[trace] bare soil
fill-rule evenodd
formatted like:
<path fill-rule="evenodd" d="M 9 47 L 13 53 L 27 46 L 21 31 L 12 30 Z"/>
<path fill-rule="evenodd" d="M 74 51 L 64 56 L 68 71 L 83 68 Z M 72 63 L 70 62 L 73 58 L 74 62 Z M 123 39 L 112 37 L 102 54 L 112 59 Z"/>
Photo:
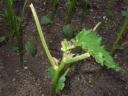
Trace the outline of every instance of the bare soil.
<path fill-rule="evenodd" d="M 23 35 L 23 41 L 24 45 L 27 40 L 32 40 L 36 44 L 37 48 L 37 53 L 35 57 L 29 56 L 24 50 L 24 60 L 23 65 L 20 65 L 19 60 L 19 56 L 14 52 L 12 47 L 10 47 L 8 43 L 0 47 L 0 96 L 49 96 L 50 90 L 51 90 L 50 85 L 50 81 L 47 74 L 47 69 L 50 65 L 44 52 L 43 51 L 41 44 L 35 25 L 30 9 L 28 4 L 27 14 L 26 12 L 25 17 L 25 21 L 22 27 Z M 123 50 L 117 51 L 114 57 L 121 66 L 126 69 L 126 73 L 116 73 L 110 70 L 103 68 L 99 65 L 92 59 L 87 61 L 83 61 L 76 64 L 72 69 L 70 73 L 67 77 L 66 85 L 63 91 L 58 92 L 58 96 L 128 96 L 128 74 L 127 70 L 128 66 L 128 45 Z M 121 10 L 126 6 L 128 6 L 125 0 L 118 0 L 116 4 L 114 4 L 113 9 L 114 12 L 112 18 L 106 19 L 103 17 L 106 16 L 106 8 L 107 4 L 105 3 L 109 0 L 90 0 L 91 4 L 90 14 L 84 16 L 85 19 L 81 25 L 80 20 L 79 12 L 81 12 L 81 8 L 77 7 L 72 19 L 72 24 L 75 30 L 78 30 L 79 26 L 81 26 L 84 28 L 93 28 L 97 23 L 101 21 L 105 22 L 105 26 L 99 29 L 98 32 L 103 38 L 104 44 L 107 50 L 110 50 L 115 39 L 117 34 L 117 30 L 119 29 L 119 25 L 121 25 L 123 18 L 120 14 Z M 54 23 L 51 27 L 46 26 L 42 26 L 45 36 L 47 42 L 50 50 L 53 56 L 57 58 L 61 57 L 60 45 L 60 41 L 63 40 L 63 34 L 62 29 L 65 23 L 66 17 L 66 11 L 65 7 L 66 0 L 60 0 L 60 3 L 58 7 L 57 12 L 54 19 Z M 47 4 L 42 4 L 43 0 L 29 0 L 29 3 L 33 2 L 40 19 L 41 16 L 49 14 L 50 16 L 51 11 L 50 4 L 51 6 L 50 0 L 47 0 Z M 0 17 L 0 36 L 5 35 L 9 30 L 3 18 Z M 15 0 L 15 10 L 19 10 L 24 1 L 21 0 Z M 0 0 L 0 9 L 4 10 L 5 6 L 4 5 L 4 0 Z M 127 30 L 122 38 L 122 42 L 126 41 Z M 75 34 L 78 32 L 76 31 Z"/>

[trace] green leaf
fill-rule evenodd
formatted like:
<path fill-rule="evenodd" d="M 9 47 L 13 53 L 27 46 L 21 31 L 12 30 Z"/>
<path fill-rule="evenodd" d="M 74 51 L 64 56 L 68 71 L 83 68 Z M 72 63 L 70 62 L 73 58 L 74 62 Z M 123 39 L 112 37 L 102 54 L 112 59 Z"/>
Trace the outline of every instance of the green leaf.
<path fill-rule="evenodd" d="M 122 16 L 128 17 L 128 7 L 125 11 L 121 11 Z"/>
<path fill-rule="evenodd" d="M 25 43 L 25 48 L 26 50 L 29 55 L 34 56 L 36 55 L 37 49 L 35 45 L 32 41 L 27 41 L 26 45 Z"/>
<path fill-rule="evenodd" d="M 49 67 L 51 68 L 48 68 L 48 75 L 52 80 L 54 78 L 55 70 L 53 67 Z"/>
<path fill-rule="evenodd" d="M 57 88 L 59 90 L 63 90 L 63 89 L 65 85 L 65 80 L 66 80 L 65 76 L 61 76 L 58 81 Z"/>
<path fill-rule="evenodd" d="M 0 43 L 4 42 L 6 39 L 6 38 L 7 37 L 3 36 L 1 37 L 0 38 Z"/>
<path fill-rule="evenodd" d="M 107 11 L 107 16 L 112 17 L 113 16 L 113 12 L 112 9 L 107 9 L 106 13 Z"/>
<path fill-rule="evenodd" d="M 42 16 L 41 19 L 41 24 L 46 25 L 53 23 L 52 22 L 48 16 Z"/>
<path fill-rule="evenodd" d="M 70 39 L 71 39 L 71 38 L 73 35 L 73 28 L 71 24 L 68 24 L 64 26 L 63 29 L 64 34 L 65 38 Z"/>
<path fill-rule="evenodd" d="M 109 53 L 109 52 L 106 51 L 102 44 L 101 39 L 102 41 L 101 37 L 99 37 L 95 31 L 91 30 L 89 30 L 83 29 L 76 37 L 76 45 L 80 47 L 84 50 L 90 53 L 90 55 L 91 55 L 95 58 L 96 62 L 102 65 L 102 66 L 106 66 L 108 69 L 112 69 L 116 71 L 122 71 L 122 68 L 118 66 L 120 65 L 116 64 L 112 57 Z"/>

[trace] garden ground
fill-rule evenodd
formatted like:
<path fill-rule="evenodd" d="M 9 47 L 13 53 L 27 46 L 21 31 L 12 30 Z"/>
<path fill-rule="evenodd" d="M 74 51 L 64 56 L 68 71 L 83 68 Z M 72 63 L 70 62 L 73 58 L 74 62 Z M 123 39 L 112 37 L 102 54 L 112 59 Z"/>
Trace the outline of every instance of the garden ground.
<path fill-rule="evenodd" d="M 27 40 L 33 40 L 37 47 L 37 53 L 35 57 L 31 57 L 26 53 L 24 53 L 24 60 L 23 65 L 20 65 L 19 58 L 13 50 L 9 47 L 9 43 L 0 47 L 0 96 L 49 96 L 50 90 L 50 81 L 47 74 L 47 70 L 50 65 L 44 52 L 38 35 L 36 29 L 34 21 L 29 7 L 25 16 L 25 21 L 23 25 L 23 40 L 24 44 Z M 92 59 L 75 64 L 70 73 L 67 77 L 66 85 L 63 91 L 57 93 L 60 96 L 128 96 L 128 72 L 122 73 L 116 73 L 101 67 Z M 106 13 L 106 0 L 91 0 L 91 6 L 90 13 L 84 16 L 85 20 L 84 20 L 83 24 L 80 24 L 80 19 L 79 12 L 81 12 L 81 8 L 77 7 L 72 19 L 72 24 L 76 30 L 81 26 L 87 28 L 93 28 L 98 22 L 103 21 L 105 22 L 105 26 L 98 30 L 98 33 L 103 37 L 104 45 L 109 51 L 114 41 L 118 29 L 123 19 L 120 14 L 121 10 L 128 5 L 122 0 L 118 0 L 118 2 L 114 5 L 113 9 L 114 11 L 113 16 L 109 19 L 105 19 Z M 44 34 L 50 50 L 53 56 L 57 58 L 60 58 L 62 54 L 60 50 L 60 42 L 63 38 L 62 29 L 65 23 L 66 12 L 65 5 L 66 0 L 60 0 L 60 4 L 57 10 L 57 14 L 56 14 L 54 19 L 54 23 L 51 27 L 43 26 Z M 36 9 L 39 16 L 40 17 L 44 15 L 49 14 L 50 10 L 50 0 L 45 4 L 42 3 L 43 0 L 36 0 L 32 1 Z M 117 51 L 114 57 L 119 64 L 125 68 L 128 68 L 128 46 L 126 46 L 123 51 Z M 6 25 L 4 20 L 0 17 L 0 35 L 5 35 L 9 30 Z M 20 5 L 23 4 L 23 0 L 15 0 L 15 9 L 18 10 Z M 4 9 L 3 0 L 0 0 L 0 7 Z M 122 39 L 122 43 L 125 40 L 127 31 Z"/>

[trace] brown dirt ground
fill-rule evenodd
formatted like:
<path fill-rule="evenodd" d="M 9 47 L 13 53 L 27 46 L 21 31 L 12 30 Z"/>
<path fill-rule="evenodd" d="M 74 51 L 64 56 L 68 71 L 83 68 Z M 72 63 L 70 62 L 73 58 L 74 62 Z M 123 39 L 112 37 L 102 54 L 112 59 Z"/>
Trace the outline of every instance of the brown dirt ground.
<path fill-rule="evenodd" d="M 35 34 L 37 33 L 33 18 L 29 7 L 25 16 L 25 21 L 23 25 L 23 37 L 24 45 L 27 40 L 33 40 L 36 45 L 38 50 L 36 56 L 34 57 L 29 56 L 27 53 L 24 53 L 24 65 L 21 66 L 19 63 L 19 59 L 15 52 L 12 51 L 12 48 L 8 47 L 8 44 L 0 47 L 0 96 L 49 96 L 50 90 L 50 81 L 47 75 L 47 69 L 50 65 L 42 49 L 41 43 L 39 37 Z M 100 67 L 100 65 L 96 64 L 94 60 L 89 60 L 85 62 L 78 63 L 73 67 L 71 72 L 67 77 L 66 85 L 63 91 L 57 93 L 60 96 L 128 96 L 128 72 L 122 74 L 113 72 Z M 107 27 L 102 27 L 98 32 L 103 38 L 103 40 L 107 49 L 110 49 L 117 33 L 118 27 L 123 19 L 120 15 L 120 12 L 123 7 L 128 5 L 123 0 L 119 0 L 113 7 L 114 13 L 113 17 L 108 20 L 104 20 L 103 18 L 106 14 L 105 12 L 106 8 L 106 4 L 107 0 L 90 0 L 92 8 L 89 15 L 86 15 L 83 24 L 80 24 L 80 18 L 78 14 L 81 9 L 76 7 L 76 11 L 72 19 L 72 24 L 75 30 L 80 26 L 88 28 L 93 28 L 97 22 L 102 21 L 106 21 L 105 26 Z M 62 28 L 65 23 L 66 12 L 64 7 L 66 0 L 60 0 L 60 4 L 57 10 L 57 13 L 55 17 L 53 26 L 49 27 L 43 26 L 44 33 L 50 50 L 53 56 L 57 58 L 61 58 L 60 42 L 63 38 Z M 42 4 L 43 0 L 29 0 L 29 2 L 33 2 L 40 17 L 50 13 L 51 8 L 49 8 L 50 4 L 49 0 L 47 0 L 47 4 Z M 118 63 L 122 66 L 127 69 L 128 65 L 128 46 L 126 46 L 124 50 L 116 52 L 115 56 L 114 56 Z M 6 25 L 4 20 L 0 17 L 0 35 L 6 34 L 9 30 Z M 17 1 L 15 4 L 17 11 L 23 0 L 16 0 Z M 4 0 L 0 0 L 0 8 L 3 10 L 5 6 L 2 5 Z M 124 41 L 125 39 L 125 34 L 121 40 Z"/>

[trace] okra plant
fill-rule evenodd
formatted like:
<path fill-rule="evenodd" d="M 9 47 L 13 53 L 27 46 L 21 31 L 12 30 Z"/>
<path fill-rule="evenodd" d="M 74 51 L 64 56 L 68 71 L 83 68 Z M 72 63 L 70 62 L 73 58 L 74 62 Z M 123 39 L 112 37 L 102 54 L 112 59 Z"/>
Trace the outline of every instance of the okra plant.
<path fill-rule="evenodd" d="M 52 56 L 49 50 L 46 42 L 44 36 L 39 20 L 34 7 L 33 8 L 33 4 L 30 5 L 30 6 L 35 22 L 37 28 L 42 44 L 42 45 L 51 64 L 51 66 L 48 70 L 48 74 L 51 79 L 52 79 L 52 83 L 51 88 L 52 88 L 50 96 L 57 96 L 57 91 L 61 90 L 64 88 L 65 84 L 66 77 L 72 66 L 77 62 L 83 60 L 85 60 L 91 56 L 94 58 L 95 58 L 96 62 L 102 66 L 106 66 L 109 69 L 111 69 L 117 72 L 120 72 L 124 70 L 117 64 L 116 64 L 111 55 L 107 52 L 103 46 L 101 41 L 102 41 L 101 37 L 96 33 L 96 30 L 99 24 L 97 25 L 92 29 L 84 29 L 79 32 L 76 36 L 76 37 L 70 40 L 64 39 L 61 43 L 61 49 L 63 53 L 63 55 L 59 62 L 59 60 L 55 60 Z M 80 54 L 76 54 L 72 52 L 72 49 L 77 48 L 80 47 L 82 50 L 83 48 L 84 53 Z"/>

